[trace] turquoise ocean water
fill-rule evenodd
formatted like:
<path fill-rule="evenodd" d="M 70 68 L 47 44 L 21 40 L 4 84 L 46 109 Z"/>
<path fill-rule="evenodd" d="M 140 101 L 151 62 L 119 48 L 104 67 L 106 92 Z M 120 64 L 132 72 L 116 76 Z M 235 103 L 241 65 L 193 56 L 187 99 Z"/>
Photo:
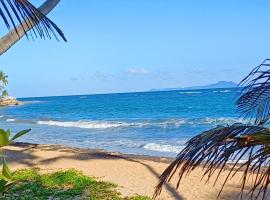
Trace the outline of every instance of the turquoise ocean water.
<path fill-rule="evenodd" d="M 55 97 L 24 98 L 20 100 L 27 104 L 19 106 L 2 108 L 0 110 L 0 127 L 14 131 L 18 131 L 22 129 L 30 128 L 33 130 L 19 141 L 26 142 L 44 144 L 61 144 L 69 146 L 87 148 L 96 148 L 126 153 L 174 157 L 184 146 L 186 141 L 197 134 L 201 132 L 219 125 L 231 124 L 244 121 L 239 116 L 235 109 L 234 100 L 235 93 L 234 89 L 211 89 L 207 90 L 198 90 L 153 92 L 131 93 L 94 95 L 86 95 Z"/>

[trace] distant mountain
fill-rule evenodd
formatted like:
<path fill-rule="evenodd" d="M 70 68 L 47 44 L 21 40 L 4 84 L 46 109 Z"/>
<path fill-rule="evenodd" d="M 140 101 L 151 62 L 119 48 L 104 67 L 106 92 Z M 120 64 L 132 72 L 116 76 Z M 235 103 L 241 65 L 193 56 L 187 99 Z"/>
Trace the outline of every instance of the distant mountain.
<path fill-rule="evenodd" d="M 237 84 L 235 82 L 229 81 L 219 81 L 219 82 L 212 84 L 201 86 L 188 87 L 176 88 L 171 88 L 157 89 L 153 89 L 150 91 L 166 91 L 179 90 L 183 90 L 200 89 L 210 89 L 227 88 L 233 88 L 237 87 Z"/>

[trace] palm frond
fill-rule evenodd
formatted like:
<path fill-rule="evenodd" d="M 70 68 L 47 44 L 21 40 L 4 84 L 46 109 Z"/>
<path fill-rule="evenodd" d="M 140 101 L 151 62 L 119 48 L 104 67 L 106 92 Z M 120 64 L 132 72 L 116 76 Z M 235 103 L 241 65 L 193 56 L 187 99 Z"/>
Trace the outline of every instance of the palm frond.
<path fill-rule="evenodd" d="M 237 96 L 238 98 L 236 105 L 239 111 L 246 117 L 255 118 L 255 125 L 262 125 L 268 123 L 270 115 L 270 59 L 266 59 L 264 62 L 257 67 L 253 69 L 247 77 L 243 79 L 239 85 L 241 89 Z"/>
<path fill-rule="evenodd" d="M 3 21 L 8 30 L 14 29 L 18 33 L 16 26 L 17 26 L 17 23 L 23 27 L 25 34 L 28 38 L 30 34 L 34 40 L 34 37 L 49 38 L 55 37 L 58 41 L 58 35 L 65 41 L 67 41 L 62 31 L 49 19 L 27 0 L 0 0 L 0 17 Z M 27 30 L 31 30 L 29 33 Z"/>
<path fill-rule="evenodd" d="M 209 180 L 213 176 L 214 172 L 218 172 L 215 183 L 220 176 L 229 160 L 234 163 L 230 170 L 228 175 L 219 194 L 220 195 L 227 180 L 240 170 L 243 170 L 242 187 L 241 193 L 243 194 L 243 191 L 247 180 L 253 173 L 257 177 L 253 180 L 252 187 L 249 194 L 251 198 L 253 197 L 258 198 L 259 193 L 265 198 L 268 194 L 268 186 L 270 182 L 269 176 L 270 172 L 270 129 L 259 126 L 253 126 L 241 124 L 235 124 L 231 126 L 221 126 L 202 133 L 188 141 L 185 148 L 180 152 L 176 158 L 163 173 L 160 177 L 160 181 L 155 190 L 154 198 L 158 196 L 161 192 L 163 184 L 170 181 L 172 177 L 179 169 L 179 178 L 176 187 L 178 188 L 181 181 L 184 175 L 188 174 L 198 167 L 201 166 L 204 172 L 204 176 Z M 244 159 L 247 160 L 243 163 L 239 162 Z"/>

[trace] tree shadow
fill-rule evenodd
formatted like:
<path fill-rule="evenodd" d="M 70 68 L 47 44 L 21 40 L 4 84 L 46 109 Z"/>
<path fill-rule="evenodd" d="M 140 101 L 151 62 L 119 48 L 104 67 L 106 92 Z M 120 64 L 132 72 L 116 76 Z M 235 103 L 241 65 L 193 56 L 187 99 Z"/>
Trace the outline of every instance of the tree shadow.
<path fill-rule="evenodd" d="M 160 173 L 145 161 L 151 161 L 159 163 L 169 163 L 174 159 L 149 156 L 143 156 L 137 155 L 123 154 L 116 152 L 108 152 L 103 150 L 95 149 L 87 149 L 73 148 L 57 145 L 36 145 L 24 143 L 18 143 L 13 146 L 16 147 L 22 147 L 18 149 L 9 149 L 5 150 L 8 162 L 15 165 L 18 164 L 22 164 L 28 167 L 34 168 L 38 166 L 44 166 L 58 162 L 62 159 L 78 161 L 85 161 L 89 160 L 93 161 L 98 160 L 125 160 L 131 162 L 137 163 L 147 169 L 155 178 L 158 181 Z M 239 191 L 241 190 L 241 186 L 237 185 L 228 184 L 229 187 L 222 192 L 219 199 L 240 199 Z M 183 200 L 183 198 L 179 191 L 169 183 L 165 183 L 163 190 L 168 192 L 174 199 L 179 200 Z M 35 155 L 34 154 L 35 151 L 61 152 L 64 154 L 55 156 L 50 156 L 46 159 L 42 158 L 42 159 Z M 248 194 L 249 188 L 246 186 L 242 199 L 248 199 Z M 210 194 L 213 192 L 210 189 L 209 194 L 213 199 L 217 197 L 213 195 L 217 193 Z M 230 165 L 228 165 L 226 169 L 230 169 Z"/>
<path fill-rule="evenodd" d="M 49 164 L 57 162 L 61 159 L 80 160 L 118 160 L 120 159 L 136 163 L 141 165 L 149 171 L 156 179 L 158 181 L 160 174 L 151 166 L 143 162 L 143 160 L 148 160 L 156 162 L 170 163 L 173 159 L 156 157 L 121 154 L 117 152 L 107 152 L 103 150 L 95 149 L 87 149 L 71 148 L 58 145 L 36 145 L 25 143 L 17 143 L 12 146 L 17 147 L 23 147 L 19 150 L 15 150 L 9 149 L 5 150 L 8 162 L 15 165 L 18 164 L 23 164 L 29 167 L 35 167 L 39 165 L 43 165 L 45 166 Z M 43 151 L 48 151 L 53 152 L 55 151 L 72 153 L 68 155 L 55 156 L 55 157 L 39 160 L 37 159 L 41 159 L 31 153 L 31 152 L 36 150 Z M 183 198 L 175 188 L 168 183 L 164 184 L 164 190 L 168 191 L 174 199 L 179 200 L 183 200 Z M 38 162 L 35 161 L 38 160 Z"/>

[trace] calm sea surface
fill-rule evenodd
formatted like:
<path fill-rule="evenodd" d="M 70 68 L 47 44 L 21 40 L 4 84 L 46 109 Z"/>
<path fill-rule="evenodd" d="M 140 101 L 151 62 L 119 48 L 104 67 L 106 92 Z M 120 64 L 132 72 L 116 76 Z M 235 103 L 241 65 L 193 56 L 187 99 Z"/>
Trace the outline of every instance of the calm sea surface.
<path fill-rule="evenodd" d="M 25 98 L 19 100 L 27 102 L 25 105 L 14 107 L 0 108 L 0 127 L 16 132 L 22 129 L 32 128 L 32 132 L 20 139 L 20 141 L 25 142 L 45 144 L 60 144 L 77 147 L 90 148 L 96 148 L 127 153 L 164 156 L 175 156 L 183 147 L 186 141 L 197 134 L 210 128 L 220 125 L 230 124 L 243 121 L 236 112 L 233 98 L 235 94 L 234 89 L 213 89 L 209 90 L 199 90 L 156 92 L 132 93 L 119 94 L 87 95 L 57 97 Z"/>

